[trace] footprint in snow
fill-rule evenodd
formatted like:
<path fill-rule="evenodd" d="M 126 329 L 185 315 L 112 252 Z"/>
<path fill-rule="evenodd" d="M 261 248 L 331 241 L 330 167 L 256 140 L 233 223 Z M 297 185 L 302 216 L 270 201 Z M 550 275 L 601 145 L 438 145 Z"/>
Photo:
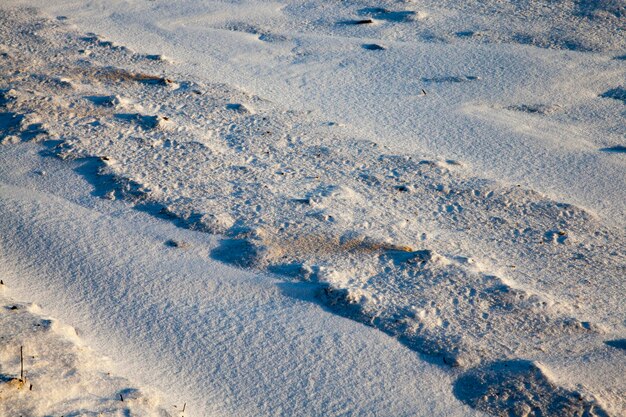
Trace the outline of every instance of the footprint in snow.
<path fill-rule="evenodd" d="M 185 249 L 189 247 L 190 246 L 187 242 L 171 239 L 164 242 L 165 247 L 166 246 L 172 248 L 178 248 Z"/>
<path fill-rule="evenodd" d="M 253 35 L 257 35 L 258 39 L 265 42 L 278 42 L 287 40 L 286 36 L 270 33 L 256 26 L 248 24 L 244 22 L 230 22 L 220 27 L 223 29 L 229 30 L 231 31 L 245 33 Z"/>
<path fill-rule="evenodd" d="M 269 33 L 263 33 L 258 36 L 258 39 L 264 42 L 272 43 L 273 42 L 283 42 L 287 40 L 286 36 Z"/>
<path fill-rule="evenodd" d="M 122 104 L 122 100 L 116 96 L 112 95 L 110 96 L 85 96 L 85 99 L 89 101 L 95 105 L 103 107 L 110 108 L 116 107 Z"/>
<path fill-rule="evenodd" d="M 367 50 L 376 51 L 385 50 L 387 49 L 383 46 L 376 44 L 363 44 L 362 47 L 363 49 Z"/>
<path fill-rule="evenodd" d="M 371 7 L 373 8 L 366 8 L 359 10 L 359 14 L 371 17 L 378 20 L 383 20 L 391 22 L 409 22 L 414 21 L 416 16 L 416 12 L 412 11 L 392 11 L 382 8 Z"/>
<path fill-rule="evenodd" d="M 456 36 L 460 38 L 470 38 L 480 36 L 482 35 L 478 32 L 477 32 L 469 30 L 467 31 L 460 31 L 455 33 L 455 37 Z"/>
<path fill-rule="evenodd" d="M 161 126 L 170 119 L 164 116 L 150 116 L 144 115 L 137 113 L 119 113 L 114 115 L 115 118 L 119 120 L 127 123 L 131 123 L 135 124 L 144 130 L 149 130 L 157 128 Z"/>

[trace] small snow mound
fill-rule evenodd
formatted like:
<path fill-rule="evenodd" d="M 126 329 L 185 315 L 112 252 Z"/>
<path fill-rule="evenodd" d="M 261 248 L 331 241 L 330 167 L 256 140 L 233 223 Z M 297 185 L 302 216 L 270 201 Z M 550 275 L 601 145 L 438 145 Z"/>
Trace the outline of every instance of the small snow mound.
<path fill-rule="evenodd" d="M 223 234 L 235 224 L 235 219 L 229 214 L 224 212 L 222 213 L 211 213 L 203 214 L 200 219 L 200 223 L 204 230 L 208 231 L 215 234 Z"/>
<path fill-rule="evenodd" d="M 348 186 L 342 185 L 329 185 L 325 186 L 322 186 L 317 193 L 309 198 L 312 204 L 315 205 L 322 206 L 334 201 L 357 203 L 363 201 L 363 197 L 357 192 Z"/>

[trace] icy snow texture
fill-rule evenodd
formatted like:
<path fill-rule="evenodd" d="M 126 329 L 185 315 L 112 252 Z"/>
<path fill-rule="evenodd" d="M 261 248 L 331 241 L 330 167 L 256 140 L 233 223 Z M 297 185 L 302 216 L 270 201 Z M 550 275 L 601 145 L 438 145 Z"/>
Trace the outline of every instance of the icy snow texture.
<path fill-rule="evenodd" d="M 588 392 L 578 393 L 559 386 L 546 368 L 535 363 L 562 365 L 560 358 L 580 358 L 600 348 L 610 351 L 607 340 L 623 336 L 623 300 L 624 230 L 574 205 L 556 202 L 538 192 L 472 177 L 459 162 L 397 154 L 371 141 L 353 138 L 351 130 L 298 111 L 287 111 L 231 87 L 158 74 L 167 70 L 164 62 L 133 53 L 96 36 L 61 35 L 50 22 L 38 29 L 37 47 L 27 33 L 7 48 L 4 73 L 12 75 L 3 93 L 5 142 L 15 142 L 49 134 L 62 140 L 53 151 L 62 158 L 84 158 L 87 162 L 82 171 L 108 199 L 122 198 L 142 210 L 192 229 L 224 234 L 226 239 L 211 252 L 213 258 L 239 266 L 273 272 L 284 277 L 322 283 L 319 299 L 332 310 L 398 337 L 410 349 L 440 358 L 443 363 L 472 369 L 459 379 L 458 398 L 479 409 L 497 414 L 511 407 L 506 399 L 486 395 L 514 375 L 522 381 L 513 387 L 517 415 L 539 409 L 546 415 L 564 415 L 588 412 L 605 413 L 595 396 L 617 413 L 623 411 L 624 386 L 608 388 L 598 385 L 593 373 L 568 380 L 565 385 L 588 384 Z M 435 75 L 421 79 L 426 85 L 480 83 L 482 78 L 474 75 Z M 547 115 L 556 107 L 524 104 L 508 106 L 505 111 Z M 20 53 L 24 46 L 60 51 L 44 65 L 33 55 Z M 404 22 L 414 15 L 367 9 L 374 19 Z M 485 399 L 461 386 L 473 377 L 487 380 Z M 480 118 L 492 110 L 479 104 L 466 110 Z M 37 78 L 13 70 L 39 66 Z M 502 111 L 502 118 L 516 117 Z"/>

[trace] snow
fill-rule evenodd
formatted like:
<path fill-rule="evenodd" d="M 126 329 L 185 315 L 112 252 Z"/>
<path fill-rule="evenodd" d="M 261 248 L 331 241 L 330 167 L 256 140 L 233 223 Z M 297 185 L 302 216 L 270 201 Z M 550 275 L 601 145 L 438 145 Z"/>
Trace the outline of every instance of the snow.
<path fill-rule="evenodd" d="M 82 343 L 74 328 L 64 325 L 53 319 L 43 316 L 38 305 L 18 303 L 2 295 L 1 299 L 0 322 L 2 326 L 2 345 L 0 353 L 0 413 L 5 416 L 68 415 L 109 415 L 164 416 L 169 415 L 153 396 L 129 385 L 127 380 L 110 374 L 111 359 L 100 357 Z"/>
<path fill-rule="evenodd" d="M 92 202 L 87 183 L 71 176 L 76 164 L 65 166 L 55 160 L 46 161 L 46 176 L 28 174 L 37 166 L 27 166 L 38 150 L 27 144 L 29 156 L 3 148 L 2 177 L 16 185 L 2 184 L 0 233 L 3 237 L 1 268 L 7 292 L 41 300 L 41 309 L 65 321 L 71 321 L 80 335 L 93 349 L 113 356 L 101 366 L 131 378 L 137 384 L 158 389 L 165 410 L 174 417 L 185 402 L 187 416 L 217 415 L 382 415 L 478 415 L 454 398 L 449 388 L 454 377 L 436 365 L 428 363 L 396 341 L 375 330 L 324 311 L 314 303 L 316 286 L 284 283 L 272 277 L 237 270 L 208 259 L 207 252 L 218 245 L 218 238 L 203 233 L 180 229 L 105 200 Z M 79 407 L 67 397 L 58 397 L 64 408 L 80 415 L 97 415 L 100 410 L 89 403 Z M 10 371 L 15 375 L 18 341 L 6 345 L 13 355 Z M 108 386 L 91 378 L 83 383 L 95 385 L 103 398 Z M 166 246 L 168 238 L 187 243 L 185 248 Z M 76 370 L 86 373 L 96 364 L 75 364 Z M 52 410 L 45 407 L 28 415 L 45 415 Z M 112 388 L 108 399 L 119 402 Z M 48 344 L 51 356 L 60 348 Z M 141 415 L 139 407 L 131 409 L 132 415 Z M 35 349 L 31 340 L 25 341 L 26 348 Z M 27 227 L 28 239 L 19 238 Z M 60 375 L 53 368 L 48 378 Z M 120 390 L 137 385 L 118 385 Z M 51 188 L 62 196 L 49 195 Z M 86 199 L 80 205 L 73 199 Z M 96 204 L 93 209 L 82 204 Z"/>
<path fill-rule="evenodd" d="M 481 176 L 521 184 L 559 200 L 576 204 L 618 224 L 623 224 L 626 198 L 622 161 L 598 149 L 623 144 L 622 103 L 599 96 L 624 84 L 623 62 L 624 36 L 623 1 L 492 2 L 424 1 L 419 2 L 379 1 L 375 5 L 364 1 L 335 2 L 181 1 L 65 1 L 25 2 L 43 7 L 54 15 L 68 15 L 82 30 L 106 35 L 107 39 L 145 53 L 164 54 L 179 64 L 177 70 L 186 75 L 227 83 L 289 109 L 314 111 L 319 119 L 348 125 L 354 135 L 388 145 L 397 151 L 462 160 Z M 375 19 L 375 25 L 346 25 L 338 23 L 378 14 L 367 11 L 374 6 L 391 11 L 416 11 L 409 21 Z M 521 105 L 553 107 L 554 113 L 544 116 L 507 110 Z M 481 78 L 467 83 L 437 83 L 424 80 L 471 76 Z M 387 51 L 364 51 L 362 44 L 381 42 Z M 429 94 L 422 98 L 422 87 Z M 475 36 L 457 34 L 476 32 Z"/>
<path fill-rule="evenodd" d="M 624 2 L 380 2 L 265 2 L 13 1 L 9 4 L 37 5 L 52 16 L 47 20 L 31 9 L 2 10 L 0 111 L 1 263 L 13 297 L 38 302 L 47 313 L 81 330 L 81 336 L 98 355 L 115 356 L 111 370 L 151 393 L 148 403 L 188 404 L 189 415 L 470 415 L 474 413 L 525 415 L 621 415 L 626 412 L 623 343 L 626 190 L 623 153 L 623 36 Z M 76 367 L 89 375 L 91 365 Z"/>

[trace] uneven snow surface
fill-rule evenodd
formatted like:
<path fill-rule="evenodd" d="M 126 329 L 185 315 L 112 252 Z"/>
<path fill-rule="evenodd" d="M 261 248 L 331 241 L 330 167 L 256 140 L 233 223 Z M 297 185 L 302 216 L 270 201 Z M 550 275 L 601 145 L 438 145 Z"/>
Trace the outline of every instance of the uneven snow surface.
<path fill-rule="evenodd" d="M 110 369 L 155 392 L 130 408 L 132 415 L 407 415 L 618 416 L 626 414 L 626 303 L 626 183 L 624 151 L 624 1 L 587 2 L 336 2 L 110 2 L 97 1 L 85 7 L 63 0 L 47 8 L 64 15 L 48 19 L 33 9 L 3 7 L 0 11 L 0 262 L 20 299 L 31 297 L 65 322 L 85 329 L 87 343 L 104 355 L 121 357 Z M 96 384 L 101 397 L 129 388 L 122 379 L 106 378 Z M 26 336 L 26 319 L 4 314 L 13 339 Z M 95 416 L 108 402 L 80 398 L 74 414 L 88 407 Z M 94 379 L 91 360 L 77 354 L 75 369 Z M 80 7 L 78 28 L 67 23 L 71 7 Z M 91 24 L 108 30 L 116 41 L 84 29 Z M 60 336 L 52 336 L 50 355 L 61 355 Z M 17 408 L 27 392 L 16 391 L 8 404 Z M 158 405 L 160 396 L 189 410 Z M 1 365 L 0 384 L 13 384 Z M 72 398 L 52 395 L 71 409 Z"/>
<path fill-rule="evenodd" d="M 0 323 L 2 330 L 2 344 L 0 348 L 0 415 L 7 416 L 69 415 L 170 416 L 154 399 L 128 384 L 126 380 L 109 374 L 110 359 L 99 357 L 81 342 L 74 329 L 42 315 L 38 306 L 19 303 L 1 295 Z M 0 290 L 4 292 L 3 283 Z"/>

